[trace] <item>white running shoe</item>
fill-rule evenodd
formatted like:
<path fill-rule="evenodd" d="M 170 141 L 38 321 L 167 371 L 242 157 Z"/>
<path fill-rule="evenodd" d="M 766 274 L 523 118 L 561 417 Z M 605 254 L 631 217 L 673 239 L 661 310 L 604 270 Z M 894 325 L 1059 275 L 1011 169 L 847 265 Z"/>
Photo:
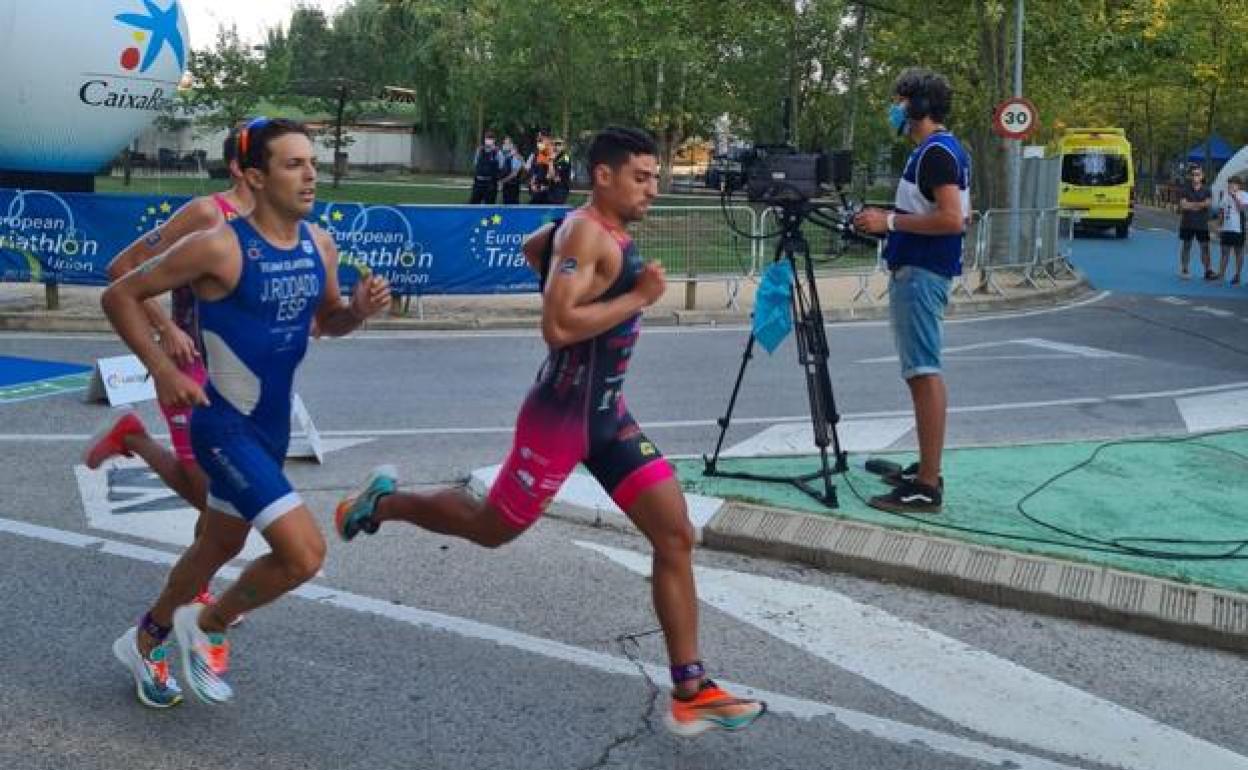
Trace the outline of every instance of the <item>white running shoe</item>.
<path fill-rule="evenodd" d="M 228 670 L 229 644 L 224 634 L 208 634 L 199 627 L 198 618 L 205 605 L 194 603 L 178 607 L 173 614 L 173 631 L 179 650 L 184 679 L 197 698 L 210 705 L 226 702 L 232 698 L 233 691 L 224 678 Z"/>
<path fill-rule="evenodd" d="M 161 709 L 176 706 L 183 701 L 182 691 L 169 669 L 169 646 L 166 642 L 154 648 L 149 656 L 144 657 L 138 649 L 136 627 L 131 627 L 113 642 L 113 653 L 117 660 L 129 670 L 135 683 L 137 698 L 144 706 Z"/>

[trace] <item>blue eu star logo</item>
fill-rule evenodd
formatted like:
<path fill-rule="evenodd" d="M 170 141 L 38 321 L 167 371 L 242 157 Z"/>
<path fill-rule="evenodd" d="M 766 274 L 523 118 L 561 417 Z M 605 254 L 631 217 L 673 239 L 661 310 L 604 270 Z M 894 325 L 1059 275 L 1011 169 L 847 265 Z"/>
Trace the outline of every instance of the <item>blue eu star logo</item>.
<path fill-rule="evenodd" d="M 118 21 L 149 33 L 146 51 L 141 62 L 140 71 L 146 72 L 167 45 L 176 57 L 179 71 L 185 69 L 185 48 L 183 39 L 178 26 L 180 11 L 177 0 L 173 1 L 167 10 L 162 11 L 153 0 L 143 0 L 148 13 L 146 16 L 135 13 L 123 13 L 114 17 Z"/>

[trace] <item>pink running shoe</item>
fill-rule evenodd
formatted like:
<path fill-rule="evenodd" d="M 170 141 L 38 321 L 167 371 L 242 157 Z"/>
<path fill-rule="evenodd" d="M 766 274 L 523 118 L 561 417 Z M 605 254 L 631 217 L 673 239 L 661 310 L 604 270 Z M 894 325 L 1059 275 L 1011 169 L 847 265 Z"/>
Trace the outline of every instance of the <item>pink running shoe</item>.
<path fill-rule="evenodd" d="M 217 600 L 206 585 L 197 596 L 191 602 L 209 606 L 215 605 Z M 230 623 L 230 627 L 236 627 L 242 623 L 245 617 L 245 613 L 237 615 Z"/>
<path fill-rule="evenodd" d="M 127 409 L 120 412 L 106 421 L 91 439 L 83 456 L 84 463 L 91 470 L 97 469 L 102 463 L 110 458 L 123 455 L 128 457 L 133 455 L 125 447 L 124 440 L 128 435 L 145 436 L 147 432 L 141 420 L 135 412 Z"/>

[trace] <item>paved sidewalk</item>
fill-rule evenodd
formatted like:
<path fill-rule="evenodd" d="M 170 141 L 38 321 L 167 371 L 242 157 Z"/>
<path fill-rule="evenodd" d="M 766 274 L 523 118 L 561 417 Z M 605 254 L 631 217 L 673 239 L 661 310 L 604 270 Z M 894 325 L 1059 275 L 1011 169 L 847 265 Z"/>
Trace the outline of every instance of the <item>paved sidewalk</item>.
<path fill-rule="evenodd" d="M 522 295 L 465 296 L 440 296 L 408 300 L 406 312 L 398 305 L 395 312 L 369 321 L 368 329 L 448 329 L 533 328 L 540 315 L 540 297 L 535 293 Z M 57 287 L 59 309 L 47 310 L 45 286 L 34 284 L 0 284 L 0 331 L 112 331 L 98 306 L 102 287 Z M 686 308 L 688 300 L 686 283 L 672 280 L 663 299 L 646 312 L 646 324 L 673 325 L 748 324 L 757 284 L 748 278 L 732 284 L 722 280 L 697 283 L 692 311 Z M 1012 286 L 1014 280 L 1002 280 L 1006 295 L 955 292 L 949 310 L 950 316 L 1049 306 L 1078 298 L 1092 292 L 1082 278 L 1066 278 L 1042 289 Z M 879 272 L 871 277 L 865 293 L 855 299 L 861 283 L 854 275 L 819 279 L 820 296 L 827 321 L 887 318 L 887 277 Z"/>

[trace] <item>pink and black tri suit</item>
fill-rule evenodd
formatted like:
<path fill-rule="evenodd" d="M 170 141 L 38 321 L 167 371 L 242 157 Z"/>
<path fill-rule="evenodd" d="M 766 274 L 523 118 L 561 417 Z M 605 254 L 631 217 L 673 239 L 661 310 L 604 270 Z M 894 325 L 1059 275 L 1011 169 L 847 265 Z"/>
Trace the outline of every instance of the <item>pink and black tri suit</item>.
<path fill-rule="evenodd" d="M 642 431 L 626 407 L 622 389 L 629 361 L 640 333 L 641 312 L 591 339 L 560 348 L 551 349 L 518 415 L 513 446 L 490 491 L 488 500 L 514 527 L 525 529 L 539 518 L 578 463 L 582 463 L 626 513 L 644 490 L 674 477 L 671 466 Z M 590 218 L 609 231 L 618 242 L 622 255 L 619 275 L 596 301 L 605 302 L 631 291 L 644 264 L 632 239 L 584 207 L 569 215 Z"/>

